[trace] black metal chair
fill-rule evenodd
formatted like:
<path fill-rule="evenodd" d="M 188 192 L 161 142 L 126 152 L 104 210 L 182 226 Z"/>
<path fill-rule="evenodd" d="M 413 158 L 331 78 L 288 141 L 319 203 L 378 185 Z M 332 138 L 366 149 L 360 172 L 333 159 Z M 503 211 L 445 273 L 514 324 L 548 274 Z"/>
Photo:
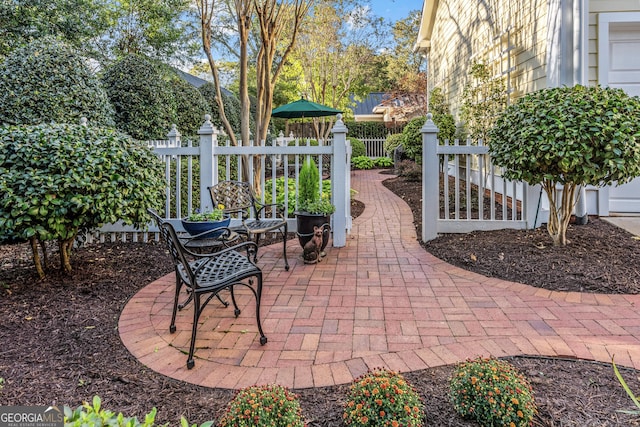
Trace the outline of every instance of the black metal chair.
<path fill-rule="evenodd" d="M 266 343 L 267 339 L 263 332 L 260 319 L 260 306 L 263 278 L 261 269 L 252 262 L 251 258 L 257 250 L 257 245 L 253 242 L 244 242 L 219 251 L 214 253 L 197 253 L 190 251 L 184 246 L 185 238 L 180 238 L 171 223 L 162 219 L 154 212 L 150 211 L 156 218 L 162 236 L 168 246 L 174 263 L 176 278 L 176 284 L 172 316 L 169 330 L 172 334 L 176 331 L 175 320 L 178 311 L 192 299 L 194 312 L 189 353 L 187 361 L 187 368 L 191 369 L 194 365 L 194 355 L 198 321 L 202 312 L 213 297 L 219 297 L 219 293 L 224 290 L 229 290 L 234 307 L 234 314 L 236 318 L 241 312 L 237 305 L 234 293 L 234 287 L 239 285 L 249 288 L 254 295 L 256 302 L 256 317 L 261 346 Z M 188 300 L 183 304 L 178 304 L 179 297 L 183 284 L 190 295 Z"/>
<path fill-rule="evenodd" d="M 261 235 L 270 232 L 279 232 L 283 240 L 283 252 L 285 264 L 285 270 L 289 270 L 286 248 L 288 228 L 284 206 L 280 204 L 263 204 L 258 201 L 251 190 L 249 183 L 238 181 L 223 181 L 209 188 L 210 195 L 214 206 L 223 205 L 225 211 L 231 214 L 241 214 L 243 229 L 237 228 L 233 230 L 246 233 L 258 245 Z M 253 262 L 257 262 L 257 253 Z"/>

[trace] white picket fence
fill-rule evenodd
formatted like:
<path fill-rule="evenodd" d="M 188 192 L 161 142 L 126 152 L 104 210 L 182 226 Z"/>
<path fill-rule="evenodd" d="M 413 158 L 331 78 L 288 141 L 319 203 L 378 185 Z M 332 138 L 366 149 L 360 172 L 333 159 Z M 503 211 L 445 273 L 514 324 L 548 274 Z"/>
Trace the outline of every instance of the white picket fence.
<path fill-rule="evenodd" d="M 184 145 L 178 130 L 174 125 L 166 141 L 150 141 L 149 144 L 165 165 L 165 196 L 164 217 L 169 219 L 178 230 L 182 230 L 180 218 L 195 210 L 208 211 L 212 209 L 212 202 L 207 188 L 222 180 L 242 180 L 252 183 L 260 181 L 259 193 L 263 203 L 275 203 L 279 201 L 285 205 L 285 210 L 295 206 L 300 167 L 308 156 L 315 159 L 320 175 L 331 181 L 331 200 L 336 209 L 332 217 L 333 246 L 340 247 L 346 245 L 346 236 L 351 228 L 350 195 L 350 164 L 351 148 L 346 137 L 347 129 L 339 116 L 332 130 L 333 137 L 330 145 L 311 146 L 308 141 L 295 140 L 294 146 L 281 137 L 274 146 L 231 146 L 228 142 L 223 146 L 218 146 L 219 132 L 211 123 L 209 116 L 198 132 L 199 136 L 198 145 L 188 140 Z M 144 241 L 158 238 L 156 225 L 150 223 L 147 230 L 140 230 L 119 223 L 106 225 L 96 232 L 84 237 L 88 241 Z M 277 194 L 276 179 L 293 180 L 296 188 L 292 191 L 284 184 L 284 194 Z M 296 221 L 292 216 L 288 221 L 289 231 L 296 231 Z M 268 191 L 271 195 L 270 199 L 264 198 Z M 239 219 L 234 219 L 232 225 L 238 224 Z M 247 170 L 248 176 L 243 176 L 243 170 Z M 255 163 L 260 165 L 259 169 L 254 168 Z M 248 169 L 242 169 L 243 162 Z M 323 187 L 321 179 L 319 192 Z M 254 179 L 258 173 L 259 180 Z"/>
<path fill-rule="evenodd" d="M 426 122 L 422 129 L 423 145 L 422 234 L 422 241 L 435 239 L 439 233 L 464 233 L 479 230 L 492 230 L 509 228 L 520 229 L 531 229 L 539 225 L 542 218 L 538 215 L 540 195 L 540 186 L 530 186 L 525 183 L 506 180 L 501 175 L 500 170 L 492 165 L 487 146 L 481 145 L 472 145 L 471 140 L 462 145 L 458 140 L 451 144 L 447 141 L 440 145 L 437 137 L 438 131 L 429 113 Z M 444 195 L 439 195 L 442 186 Z"/>

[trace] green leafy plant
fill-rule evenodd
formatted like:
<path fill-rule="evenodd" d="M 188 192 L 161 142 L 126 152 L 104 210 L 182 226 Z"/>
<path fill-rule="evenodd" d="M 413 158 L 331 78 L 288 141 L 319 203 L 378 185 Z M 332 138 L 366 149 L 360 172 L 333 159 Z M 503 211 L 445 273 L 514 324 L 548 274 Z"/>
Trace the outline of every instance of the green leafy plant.
<path fill-rule="evenodd" d="M 407 157 L 421 164 L 422 154 L 422 135 L 421 130 L 426 120 L 426 117 L 418 117 L 411 120 L 404 128 L 402 134 L 403 135 L 402 144 Z"/>
<path fill-rule="evenodd" d="M 335 206 L 332 205 L 323 191 L 322 195 L 319 190 L 319 171 L 313 159 L 309 157 L 305 161 L 300 171 L 299 178 L 298 201 L 298 210 L 303 212 L 329 215 L 335 211 Z"/>
<path fill-rule="evenodd" d="M 550 205 L 549 219 L 546 227 L 555 246 L 567 244 L 566 232 L 576 200 L 575 195 L 577 187 L 581 185 L 599 186 L 625 183 L 640 174 L 640 98 L 628 96 L 622 89 L 577 86 L 546 89 L 528 94 L 506 109 L 490 132 L 490 154 L 495 165 L 504 168 L 503 175 L 506 179 L 524 181 L 532 185 L 541 184 L 547 195 Z"/>
<path fill-rule="evenodd" d="M 300 427 L 305 426 L 298 397 L 285 387 L 278 385 L 262 385 L 248 387 L 240 390 L 228 405 L 225 413 L 219 421 L 220 427 Z"/>
<path fill-rule="evenodd" d="M 386 154 L 391 157 L 394 157 L 394 152 L 397 147 L 401 146 L 403 141 L 404 137 L 402 133 L 395 134 L 389 134 L 386 138 L 383 144 L 383 149 Z"/>
<path fill-rule="evenodd" d="M 139 422 L 136 417 L 126 417 L 121 413 L 116 414 L 112 411 L 101 408 L 101 401 L 100 397 L 95 395 L 91 404 L 86 402 L 74 410 L 66 406 L 64 408 L 64 423 L 65 427 L 102 426 L 127 427 L 153 427 L 157 411 L 155 407 L 146 415 L 143 422 Z"/>
<path fill-rule="evenodd" d="M 90 124 L 96 126 L 113 126 L 113 110 L 106 93 L 100 81 L 88 67 L 85 60 L 77 52 L 65 44 L 50 38 L 43 38 L 13 52 L 0 63 L 0 124 L 17 124 L 64 123 L 79 124 L 82 117 L 87 118 Z"/>
<path fill-rule="evenodd" d="M 366 147 L 364 143 L 360 140 L 354 137 L 350 137 L 346 138 L 350 141 L 350 143 L 352 150 L 352 157 L 366 156 Z"/>
<path fill-rule="evenodd" d="M 359 156 L 357 157 L 352 157 L 351 160 L 352 166 L 357 169 L 364 170 L 366 170 L 374 168 L 374 160 L 369 157 L 365 156 Z"/>
<path fill-rule="evenodd" d="M 352 382 L 343 414 L 343 419 L 347 425 L 356 426 L 399 426 L 410 427 L 423 425 L 424 414 L 424 405 L 416 391 L 404 378 L 401 374 L 384 369 L 375 369 L 366 373 Z"/>
<path fill-rule="evenodd" d="M 188 215 L 187 220 L 193 222 L 215 221 L 219 221 L 224 218 L 225 214 L 223 205 L 218 205 L 216 208 L 209 212 L 201 212 L 197 211 L 192 213 Z"/>
<path fill-rule="evenodd" d="M 473 419 L 482 425 L 493 426 L 501 426 L 524 427 L 530 425 L 537 410 L 532 389 L 526 378 L 507 362 L 498 360 L 494 358 L 478 358 L 473 360 L 468 360 L 457 365 L 450 381 L 450 396 L 456 411 L 465 418 Z"/>
<path fill-rule="evenodd" d="M 639 410 L 618 410 L 618 412 L 624 413 L 632 415 L 640 415 L 640 402 L 631 390 L 622 376 L 617 367 L 614 361 L 614 357 L 612 357 L 612 366 L 616 377 L 627 394 L 638 409 Z"/>
<path fill-rule="evenodd" d="M 394 163 L 392 159 L 388 157 L 378 157 L 373 159 L 374 166 L 376 167 L 385 168 L 392 167 Z"/>
<path fill-rule="evenodd" d="M 0 127 L 0 241 L 30 241 L 36 270 L 41 277 L 45 275 L 38 251 L 38 243 L 44 249 L 43 241 L 58 240 L 62 267 L 67 272 L 71 271 L 70 254 L 73 243 L 79 231 L 86 231 L 122 220 L 125 224 L 142 227 L 150 220 L 146 208 L 160 206 L 163 200 L 164 179 L 161 163 L 146 145 L 112 129 L 94 128 L 79 125 L 54 124 L 50 125 Z"/>

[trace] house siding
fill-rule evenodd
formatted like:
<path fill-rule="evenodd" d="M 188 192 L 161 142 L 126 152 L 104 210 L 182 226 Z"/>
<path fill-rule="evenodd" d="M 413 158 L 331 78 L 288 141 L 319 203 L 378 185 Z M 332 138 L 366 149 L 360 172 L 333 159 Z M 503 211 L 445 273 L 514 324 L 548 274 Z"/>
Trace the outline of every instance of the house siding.
<path fill-rule="evenodd" d="M 454 116 L 458 117 L 464 88 L 470 81 L 468 73 L 473 62 L 482 62 L 489 66 L 495 76 L 504 78 L 510 92 L 510 98 L 514 99 L 528 92 L 546 87 L 547 6 L 548 0 L 492 0 L 480 2 L 471 2 L 467 0 L 440 0 L 436 13 L 429 57 L 429 75 L 431 88 L 440 87 L 448 97 Z"/>
<path fill-rule="evenodd" d="M 625 12 L 640 12 L 640 1 L 636 0 L 591 0 L 589 3 L 589 17 L 588 44 L 589 58 L 588 81 L 590 85 L 595 85 L 599 83 L 598 74 L 598 16 L 602 13 Z"/>

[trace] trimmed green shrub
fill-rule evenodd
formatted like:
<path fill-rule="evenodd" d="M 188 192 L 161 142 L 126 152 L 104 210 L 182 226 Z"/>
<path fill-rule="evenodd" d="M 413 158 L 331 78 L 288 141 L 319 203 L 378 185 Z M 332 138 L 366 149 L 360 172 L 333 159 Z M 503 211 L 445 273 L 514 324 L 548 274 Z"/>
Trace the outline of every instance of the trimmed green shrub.
<path fill-rule="evenodd" d="M 426 120 L 426 117 L 418 117 L 411 120 L 404 128 L 402 134 L 403 138 L 402 143 L 405 153 L 409 158 L 419 163 L 421 162 L 422 154 L 422 135 L 421 130 Z"/>
<path fill-rule="evenodd" d="M 357 169 L 364 170 L 373 169 L 374 167 L 374 160 L 366 156 L 358 156 L 356 157 L 352 157 L 351 159 L 351 163 L 353 167 Z"/>
<path fill-rule="evenodd" d="M 542 184 L 551 205 L 547 229 L 555 245 L 566 245 L 566 232 L 576 200 L 574 195 L 578 186 L 583 185 L 599 186 L 625 183 L 640 174 L 640 98 L 628 96 L 622 89 L 577 86 L 546 89 L 528 94 L 507 108 L 490 131 L 490 154 L 495 165 L 505 168 L 503 175 L 506 179 L 524 181 L 532 185 Z M 557 190 L 562 185 L 562 205 L 557 203 Z"/>
<path fill-rule="evenodd" d="M 61 123 L 79 124 L 82 117 L 86 117 L 92 126 L 113 126 L 113 109 L 99 79 L 91 72 L 84 59 L 66 45 L 51 38 L 44 38 L 12 52 L 0 65 L 0 124 L 16 125 L 20 124 Z"/>
<path fill-rule="evenodd" d="M 352 137 L 350 137 L 346 138 L 350 141 L 352 149 L 352 157 L 366 156 L 366 147 L 364 143 L 360 140 L 356 138 Z"/>
<path fill-rule="evenodd" d="M 413 427 L 422 426 L 425 415 L 423 402 L 413 387 L 404 378 L 401 374 L 383 369 L 375 369 L 366 373 L 352 382 L 343 414 L 343 421 L 350 426 L 396 426 Z"/>
<path fill-rule="evenodd" d="M 103 77 L 103 81 L 110 100 L 115 110 L 116 127 L 121 131 L 137 139 L 143 140 L 156 139 L 165 139 L 176 117 L 176 105 L 171 87 L 168 83 L 166 69 L 164 65 L 141 56 L 131 54 L 121 59 L 106 69 Z"/>
<path fill-rule="evenodd" d="M 222 92 L 223 103 L 225 107 L 225 112 L 226 116 L 229 121 L 235 133 L 239 133 L 241 124 L 241 104 L 239 99 L 232 94 L 223 90 Z M 218 104 L 215 100 L 216 93 L 214 83 L 208 82 L 200 87 L 198 89 L 208 103 L 210 107 L 212 117 L 211 122 L 220 130 L 225 130 L 223 123 L 220 117 Z"/>
<path fill-rule="evenodd" d="M 530 425 L 537 410 L 532 389 L 526 378 L 507 362 L 491 358 L 478 358 L 458 364 L 453 373 L 450 382 L 450 397 L 457 412 L 464 417 L 475 420 L 482 425 L 491 426 L 505 426 L 524 427 Z"/>
<path fill-rule="evenodd" d="M 185 136 L 192 137 L 196 137 L 198 131 L 204 122 L 204 116 L 211 113 L 211 107 L 199 90 L 180 77 L 171 70 L 172 75 L 169 82 L 175 105 L 175 116 L 173 121 L 177 126 L 183 137 Z M 169 132 L 167 128 L 165 135 Z"/>
<path fill-rule="evenodd" d="M 383 149 L 385 153 L 391 157 L 393 157 L 395 149 L 403 144 L 404 137 L 402 133 L 396 134 L 391 134 L 387 136 L 385 141 L 383 144 Z"/>
<path fill-rule="evenodd" d="M 305 425 L 297 395 L 290 392 L 286 387 L 278 385 L 250 386 L 240 390 L 228 405 L 225 413 L 219 422 L 220 427 L 301 427 Z"/>
<path fill-rule="evenodd" d="M 434 114 L 432 119 L 439 130 L 438 139 L 441 144 L 445 141 L 449 141 L 449 143 L 453 143 L 455 136 L 456 131 L 456 127 L 454 117 L 450 114 Z"/>
<path fill-rule="evenodd" d="M 64 124 L 0 127 L 0 241 L 13 240 L 31 240 L 35 265 L 40 277 L 45 275 L 40 263 L 36 242 L 41 241 L 58 240 L 62 267 L 67 272 L 71 271 L 70 250 L 79 231 L 87 231 L 119 220 L 140 228 L 148 222 L 147 208 L 161 206 L 164 196 L 163 169 L 159 160 L 145 145 L 111 129 Z"/>

